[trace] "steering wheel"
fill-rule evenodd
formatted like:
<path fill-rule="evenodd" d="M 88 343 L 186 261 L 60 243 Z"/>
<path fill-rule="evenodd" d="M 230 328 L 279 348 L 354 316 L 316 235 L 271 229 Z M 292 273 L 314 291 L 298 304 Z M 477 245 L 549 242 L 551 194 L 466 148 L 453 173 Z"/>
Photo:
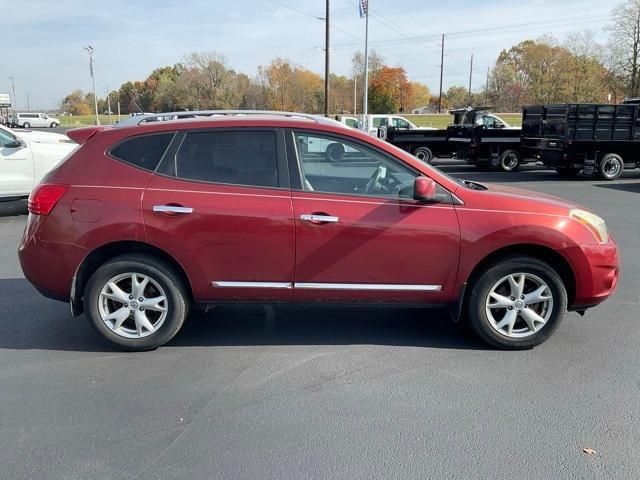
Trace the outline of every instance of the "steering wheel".
<path fill-rule="evenodd" d="M 369 180 L 366 185 L 364 191 L 367 193 L 371 193 L 373 189 L 382 177 L 386 176 L 386 167 L 381 164 L 379 164 Z"/>

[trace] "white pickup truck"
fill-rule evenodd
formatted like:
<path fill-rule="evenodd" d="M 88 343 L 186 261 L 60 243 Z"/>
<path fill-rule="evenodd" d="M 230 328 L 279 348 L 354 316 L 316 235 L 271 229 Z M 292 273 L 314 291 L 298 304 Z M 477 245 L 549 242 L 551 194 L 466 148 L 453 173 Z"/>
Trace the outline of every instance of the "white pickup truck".
<path fill-rule="evenodd" d="M 335 118 L 342 123 L 353 128 L 360 129 L 368 133 L 373 136 L 378 136 L 378 128 L 392 126 L 398 129 L 407 129 L 411 130 L 420 128 L 425 129 L 431 129 L 433 128 L 418 127 L 406 118 L 399 115 L 385 114 L 369 114 L 368 116 L 360 115 L 359 118 L 348 116 L 339 116 Z"/>
<path fill-rule="evenodd" d="M 77 144 L 64 135 L 60 134 L 26 131 L 16 132 L 6 127 L 0 125 L 0 199 L 20 197 L 27 197 L 44 176 L 77 147 Z"/>

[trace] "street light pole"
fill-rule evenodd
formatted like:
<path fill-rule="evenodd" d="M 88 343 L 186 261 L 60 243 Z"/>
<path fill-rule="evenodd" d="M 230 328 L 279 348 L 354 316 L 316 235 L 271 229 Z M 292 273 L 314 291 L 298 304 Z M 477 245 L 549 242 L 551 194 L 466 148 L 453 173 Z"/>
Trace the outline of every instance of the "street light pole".
<path fill-rule="evenodd" d="M 99 115 L 98 110 L 97 98 L 95 85 L 95 81 L 93 67 L 93 56 L 94 50 L 92 46 L 88 46 L 83 48 L 88 52 L 89 58 L 89 64 L 90 74 L 92 81 L 93 90 L 96 121 L 96 125 L 100 125 Z"/>
<path fill-rule="evenodd" d="M 324 98 L 325 102 L 324 107 L 324 113 L 325 117 L 329 117 L 329 91 L 330 53 L 329 49 L 330 43 L 330 0 L 326 0 L 325 32 L 325 68 L 324 91 Z"/>
<path fill-rule="evenodd" d="M 12 83 L 13 98 L 14 106 L 13 104 L 14 110 L 14 122 L 17 121 L 17 112 L 18 114 L 17 105 L 17 99 L 15 91 L 15 83 L 14 78 L 13 76 L 9 76 L 10 79 Z"/>

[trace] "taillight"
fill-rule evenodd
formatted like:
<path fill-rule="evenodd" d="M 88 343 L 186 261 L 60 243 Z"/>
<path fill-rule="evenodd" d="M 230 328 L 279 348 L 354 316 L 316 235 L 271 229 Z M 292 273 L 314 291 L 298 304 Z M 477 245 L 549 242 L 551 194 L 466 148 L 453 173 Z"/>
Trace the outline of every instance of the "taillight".
<path fill-rule="evenodd" d="M 59 184 L 39 184 L 29 197 L 28 204 L 28 209 L 31 214 L 48 216 L 52 210 L 60 199 L 64 196 L 69 189 L 69 185 Z"/>

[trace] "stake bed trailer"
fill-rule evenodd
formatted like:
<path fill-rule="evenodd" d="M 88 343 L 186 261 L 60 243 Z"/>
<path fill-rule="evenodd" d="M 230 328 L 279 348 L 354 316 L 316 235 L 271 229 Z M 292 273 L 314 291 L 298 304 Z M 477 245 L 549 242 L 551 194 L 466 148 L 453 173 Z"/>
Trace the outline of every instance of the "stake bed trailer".
<path fill-rule="evenodd" d="M 523 123 L 521 143 L 525 148 L 536 152 L 542 162 L 564 176 L 577 175 L 581 170 L 587 175 L 598 175 L 607 180 L 613 180 L 621 176 L 625 167 L 640 167 L 640 104 L 631 100 L 620 105 L 600 104 L 561 104 L 528 106 L 523 108 Z"/>

